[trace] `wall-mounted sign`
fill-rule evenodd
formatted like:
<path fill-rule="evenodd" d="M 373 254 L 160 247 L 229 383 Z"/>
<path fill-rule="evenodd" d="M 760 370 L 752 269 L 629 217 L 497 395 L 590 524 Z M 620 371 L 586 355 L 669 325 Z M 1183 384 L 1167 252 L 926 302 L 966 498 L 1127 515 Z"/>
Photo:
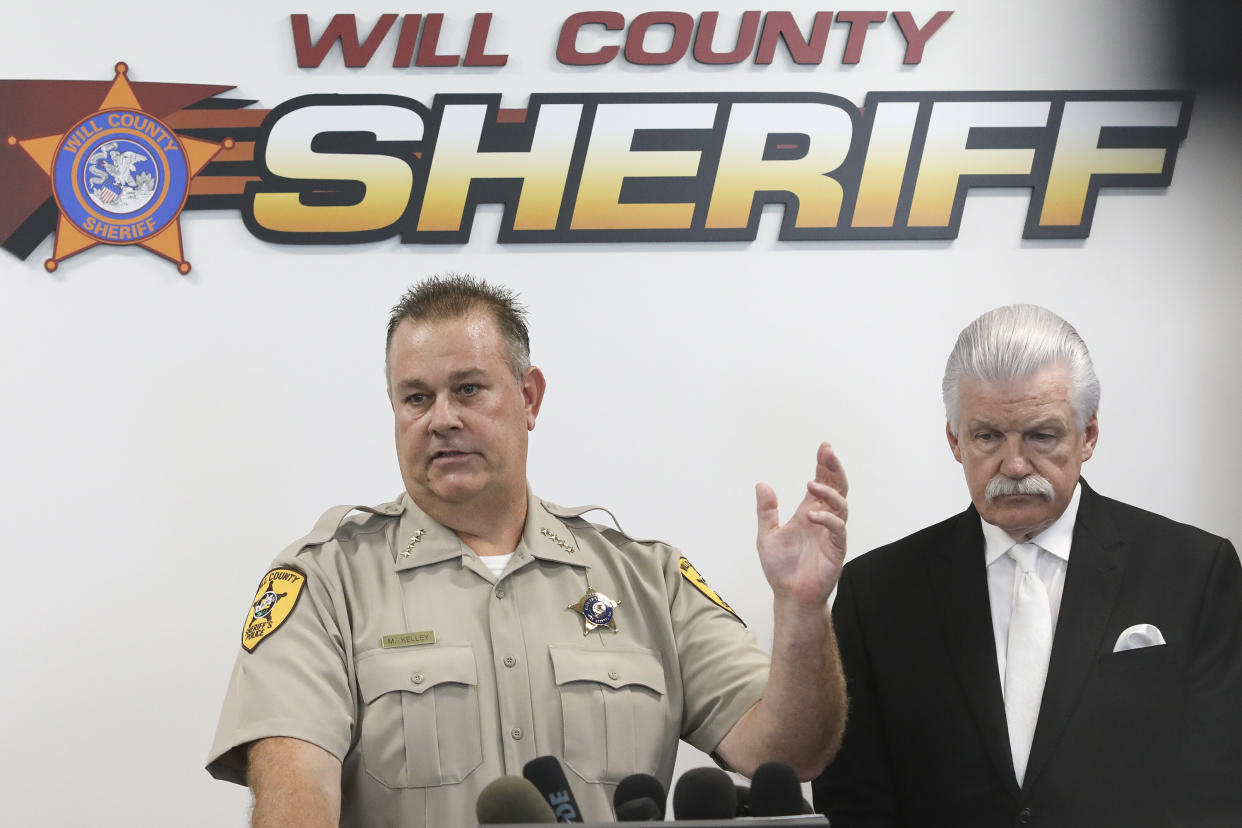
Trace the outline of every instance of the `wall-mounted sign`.
<path fill-rule="evenodd" d="M 405 245 L 469 242 L 478 205 L 503 204 L 498 242 L 556 244 L 669 241 L 734 242 L 755 240 L 764 204 L 784 205 L 779 240 L 956 239 L 967 194 L 974 188 L 1027 188 L 1031 192 L 1023 239 L 1086 238 L 1103 188 L 1166 188 L 1189 123 L 1194 94 L 1182 91 L 971 91 L 871 92 L 860 105 L 826 92 L 531 93 L 524 108 L 504 108 L 499 94 L 438 94 L 425 101 L 395 95 L 309 94 L 263 110 L 221 95 L 232 87 L 128 83 L 123 65 L 101 104 L 90 100 L 91 82 L 0 81 L 12 133 L 0 172 L 15 185 L 0 215 L 0 235 L 7 250 L 24 259 L 54 228 L 57 240 L 47 267 L 98 244 L 136 244 L 156 251 L 186 271 L 178 219 L 181 209 L 233 209 L 256 238 L 282 244 L 352 244 L 396 237 Z M 718 13 L 648 12 L 628 20 L 615 12 L 582 12 L 565 19 L 556 45 L 557 60 L 569 67 L 619 60 L 658 66 L 691 59 L 704 64 L 770 63 L 778 48 L 796 63 L 823 62 L 829 26 L 849 27 L 841 63 L 861 61 L 867 30 L 888 20 L 888 12 L 817 14 L 805 33 L 787 12 L 744 12 L 735 43 L 720 45 L 714 36 Z M 474 15 L 462 53 L 445 53 L 440 38 L 443 15 L 387 15 L 367 30 L 351 15 L 335 15 L 316 38 L 305 14 L 290 17 L 296 61 L 307 72 L 322 65 L 337 44 L 346 67 L 367 67 L 390 40 L 393 66 L 505 67 L 509 56 L 488 43 L 492 15 Z M 891 17 L 906 41 L 905 62 L 917 64 L 951 12 L 941 12 L 921 24 L 902 11 Z M 652 47 L 648 34 L 661 25 L 671 34 L 665 46 Z"/>

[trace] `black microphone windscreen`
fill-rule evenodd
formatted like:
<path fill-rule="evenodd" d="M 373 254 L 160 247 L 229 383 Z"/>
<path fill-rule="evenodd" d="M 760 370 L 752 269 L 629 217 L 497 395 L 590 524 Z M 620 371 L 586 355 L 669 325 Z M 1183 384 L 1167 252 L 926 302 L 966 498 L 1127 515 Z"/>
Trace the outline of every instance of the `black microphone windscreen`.
<path fill-rule="evenodd" d="M 481 791 L 476 803 L 476 817 L 480 825 L 512 823 L 521 824 L 535 823 L 554 824 L 557 818 L 542 795 L 530 781 L 521 777 L 506 775 L 498 778 L 490 783 Z"/>
<path fill-rule="evenodd" d="M 620 810 L 623 804 L 632 800 L 647 798 L 651 799 L 657 807 L 656 816 L 643 818 L 657 820 L 663 820 L 666 807 L 666 792 L 660 781 L 650 774 L 638 773 L 625 777 L 618 785 L 613 798 L 614 809 L 618 815 L 618 819 L 623 821 L 634 821 L 637 817 L 632 817 L 627 820 L 622 820 Z"/>
<path fill-rule="evenodd" d="M 663 821 L 663 809 L 652 797 L 639 797 L 641 798 L 627 800 L 616 807 L 616 822 Z"/>
<path fill-rule="evenodd" d="M 735 785 L 735 791 L 737 799 L 737 805 L 736 816 L 741 817 L 750 816 L 750 803 L 751 789 L 747 786 L 739 785 Z"/>
<path fill-rule="evenodd" d="M 767 762 L 757 768 L 751 780 L 750 811 L 751 816 L 756 817 L 801 815 L 803 801 L 800 783 L 793 768 L 784 762 Z"/>
<path fill-rule="evenodd" d="M 582 815 L 559 760 L 551 756 L 541 756 L 530 761 L 523 767 L 523 776 L 533 784 L 551 807 L 558 822 L 565 823 L 573 822 L 580 823 L 584 821 Z"/>
<path fill-rule="evenodd" d="M 708 819 L 734 819 L 737 806 L 735 785 L 727 774 L 715 767 L 700 767 L 689 770 L 679 779 L 674 788 L 673 803 L 675 820 Z"/>

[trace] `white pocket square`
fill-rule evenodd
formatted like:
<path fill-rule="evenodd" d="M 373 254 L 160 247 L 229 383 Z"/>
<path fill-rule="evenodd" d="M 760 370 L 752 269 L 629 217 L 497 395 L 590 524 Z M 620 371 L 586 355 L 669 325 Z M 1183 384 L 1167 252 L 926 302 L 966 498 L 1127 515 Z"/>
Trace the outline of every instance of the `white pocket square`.
<path fill-rule="evenodd" d="M 1155 626 L 1150 624 L 1138 624 L 1125 629 L 1118 638 L 1113 649 L 1113 653 L 1129 650 L 1162 645 L 1166 643 L 1161 631 Z"/>

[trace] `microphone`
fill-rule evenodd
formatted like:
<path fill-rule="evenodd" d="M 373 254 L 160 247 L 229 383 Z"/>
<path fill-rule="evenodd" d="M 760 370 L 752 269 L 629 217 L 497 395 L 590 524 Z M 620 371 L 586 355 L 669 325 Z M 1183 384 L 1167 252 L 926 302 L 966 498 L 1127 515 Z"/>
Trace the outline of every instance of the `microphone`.
<path fill-rule="evenodd" d="M 666 807 L 666 793 L 660 781 L 650 774 L 640 773 L 628 776 L 621 780 L 614 793 L 613 802 L 618 821 L 663 820 Z M 650 805 L 631 804 L 648 800 Z"/>
<path fill-rule="evenodd" d="M 480 825 L 511 823 L 517 824 L 540 823 L 556 823 L 556 816 L 541 794 L 529 780 L 521 777 L 506 775 L 495 779 L 482 790 L 476 802 L 476 817 Z"/>
<path fill-rule="evenodd" d="M 624 802 L 616 808 L 616 814 L 617 822 L 639 822 L 662 821 L 664 811 L 652 797 L 642 797 Z"/>
<path fill-rule="evenodd" d="M 750 808 L 750 803 L 751 791 L 750 787 L 742 785 L 735 785 L 735 790 L 737 798 L 737 806 L 736 817 L 747 817 L 751 815 Z"/>
<path fill-rule="evenodd" d="M 559 761 L 554 756 L 541 756 L 527 762 L 523 769 L 523 776 L 532 783 L 553 811 L 558 823 L 584 822 L 581 812 Z"/>
<path fill-rule="evenodd" d="M 734 782 L 721 770 L 714 767 L 699 767 L 687 771 L 676 783 L 673 796 L 674 816 L 676 820 L 715 820 L 734 819 L 737 808 L 737 797 Z"/>
<path fill-rule="evenodd" d="M 762 764 L 756 770 L 751 780 L 750 803 L 750 816 L 757 817 L 801 815 L 803 802 L 800 783 L 793 768 L 786 763 L 773 761 Z"/>

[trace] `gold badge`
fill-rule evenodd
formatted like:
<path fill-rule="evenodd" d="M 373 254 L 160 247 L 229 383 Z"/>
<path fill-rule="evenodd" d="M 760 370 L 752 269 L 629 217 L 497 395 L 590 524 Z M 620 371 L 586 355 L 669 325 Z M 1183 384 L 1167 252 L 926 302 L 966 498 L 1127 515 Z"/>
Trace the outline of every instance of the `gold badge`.
<path fill-rule="evenodd" d="M 735 610 L 717 593 L 708 585 L 706 581 L 684 555 L 679 561 L 679 568 L 684 578 L 715 604 L 737 617 L 740 622 L 742 620 Z"/>
<path fill-rule="evenodd" d="M 264 575 L 246 618 L 242 635 L 242 647 L 248 652 L 253 652 L 259 643 L 278 628 L 289 616 L 296 604 L 305 583 L 305 576 L 296 570 L 289 568 L 275 568 Z"/>
<path fill-rule="evenodd" d="M 590 631 L 599 627 L 605 627 L 617 632 L 614 609 L 620 605 L 620 601 L 613 600 L 589 587 L 587 592 L 575 603 L 566 607 L 582 616 L 584 625 L 583 636 L 589 635 Z"/>

